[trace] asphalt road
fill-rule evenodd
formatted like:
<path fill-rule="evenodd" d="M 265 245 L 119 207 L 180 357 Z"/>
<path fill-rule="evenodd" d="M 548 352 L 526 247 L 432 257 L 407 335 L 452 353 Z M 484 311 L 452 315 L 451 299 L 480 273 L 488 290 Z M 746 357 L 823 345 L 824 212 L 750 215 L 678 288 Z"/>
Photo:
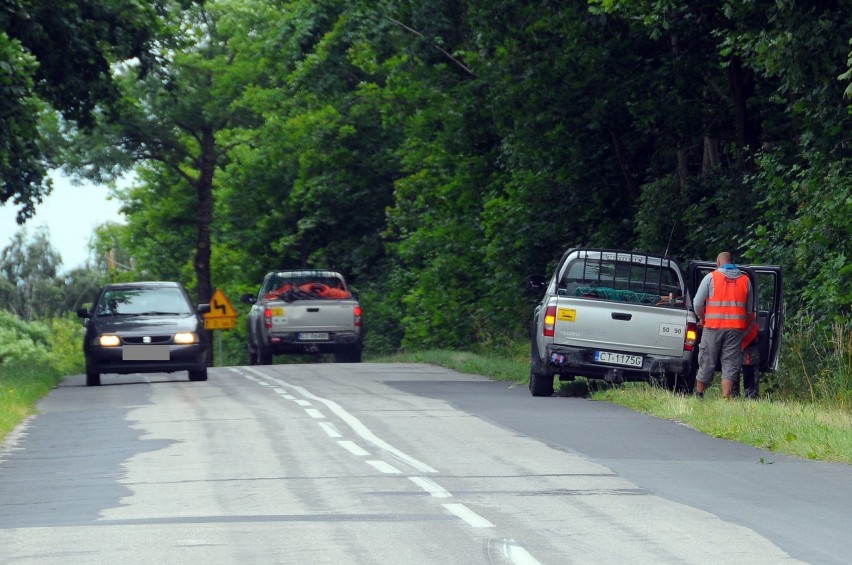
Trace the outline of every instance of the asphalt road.
<path fill-rule="evenodd" d="M 847 465 L 802 461 L 708 437 L 680 425 L 641 415 L 614 405 L 569 398 L 532 398 L 524 388 L 427 365 L 363 363 L 211 368 L 209 382 L 190 383 L 184 374 L 104 376 L 102 387 L 85 387 L 83 376 L 71 376 L 39 404 L 40 413 L 15 432 L 0 450 L 0 563 L 398 563 L 402 564 L 729 563 L 849 563 L 852 559 L 852 469 Z"/>

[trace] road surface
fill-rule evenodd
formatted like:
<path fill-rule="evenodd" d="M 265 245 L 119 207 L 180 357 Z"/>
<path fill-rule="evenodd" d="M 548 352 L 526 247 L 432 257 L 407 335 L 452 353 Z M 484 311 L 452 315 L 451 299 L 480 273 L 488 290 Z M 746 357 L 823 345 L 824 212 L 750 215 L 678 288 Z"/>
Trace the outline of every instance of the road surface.
<path fill-rule="evenodd" d="M 525 388 L 426 364 L 314 364 L 211 368 L 208 382 L 188 382 L 185 375 L 104 375 L 102 387 L 84 387 L 84 376 L 70 376 L 38 405 L 41 413 L 21 426 L 0 450 L 0 562 L 17 564 L 122 563 L 512 564 L 623 563 L 849 563 L 851 554 L 852 474 L 848 465 L 803 461 L 705 436 L 676 423 L 658 420 L 611 404 L 573 398 L 532 398 Z"/>

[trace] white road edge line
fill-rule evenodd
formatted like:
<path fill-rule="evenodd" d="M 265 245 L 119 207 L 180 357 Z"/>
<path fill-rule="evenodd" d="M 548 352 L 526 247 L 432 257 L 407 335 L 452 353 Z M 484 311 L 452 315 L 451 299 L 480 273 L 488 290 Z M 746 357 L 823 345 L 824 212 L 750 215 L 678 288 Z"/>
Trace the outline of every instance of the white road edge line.
<path fill-rule="evenodd" d="M 443 505 L 448 511 L 461 519 L 473 527 L 478 528 L 492 528 L 496 526 L 486 519 L 475 513 L 463 504 L 457 503 L 447 503 Z"/>
<path fill-rule="evenodd" d="M 444 498 L 448 498 L 453 496 L 450 492 L 445 489 L 432 480 L 424 477 L 410 476 L 409 479 L 433 497 Z"/>
<path fill-rule="evenodd" d="M 436 469 L 397 449 L 378 437 L 359 420 L 348 412 L 335 402 L 324 398 L 318 397 L 302 387 L 289 384 L 280 379 L 275 379 L 282 385 L 291 387 L 297 391 L 303 396 L 321 403 L 325 405 L 337 416 L 353 429 L 353 431 L 363 439 L 377 447 L 392 454 L 402 461 L 423 473 L 439 473 Z"/>
<path fill-rule="evenodd" d="M 251 367 L 244 367 L 245 370 L 249 371 L 262 378 L 272 379 L 281 385 L 295 390 L 304 397 L 317 401 L 327 406 L 335 415 L 343 420 L 360 437 L 378 448 L 391 454 L 401 461 L 423 473 L 438 473 L 438 471 L 425 463 L 397 449 L 378 437 L 358 419 L 349 413 L 334 401 L 319 397 L 302 387 L 291 384 L 281 379 L 267 375 Z"/>

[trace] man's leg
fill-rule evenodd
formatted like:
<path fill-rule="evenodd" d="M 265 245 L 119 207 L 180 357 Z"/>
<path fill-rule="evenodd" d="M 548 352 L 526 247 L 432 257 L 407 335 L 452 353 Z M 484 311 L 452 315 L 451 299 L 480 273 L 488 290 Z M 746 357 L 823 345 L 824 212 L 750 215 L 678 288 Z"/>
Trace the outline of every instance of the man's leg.
<path fill-rule="evenodd" d="M 736 379 L 726 378 L 723 377 L 721 382 L 722 392 L 722 396 L 727 399 L 733 397 L 734 386 L 736 382 Z"/>
<path fill-rule="evenodd" d="M 722 393 L 723 398 L 732 398 L 734 389 L 738 382 L 743 359 L 741 342 L 742 344 L 741 332 L 738 330 L 723 330 L 719 332 L 721 335 L 721 347 Z"/>
<path fill-rule="evenodd" d="M 757 343 L 753 343 L 743 352 L 743 378 L 744 396 L 748 398 L 757 398 L 759 394 L 759 382 L 760 378 L 759 363 L 759 349 Z"/>
<path fill-rule="evenodd" d="M 706 390 L 712 383 L 720 348 L 719 331 L 705 328 L 702 334 L 699 351 L 698 360 L 698 368 L 696 376 L 696 392 L 698 396 L 702 396 Z"/>

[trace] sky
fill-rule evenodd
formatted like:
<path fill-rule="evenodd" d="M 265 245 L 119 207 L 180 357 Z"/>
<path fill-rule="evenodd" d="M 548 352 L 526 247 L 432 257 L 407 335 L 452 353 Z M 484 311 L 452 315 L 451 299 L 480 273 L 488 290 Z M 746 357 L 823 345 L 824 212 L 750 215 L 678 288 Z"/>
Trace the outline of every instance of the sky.
<path fill-rule="evenodd" d="M 105 186 L 99 186 L 91 184 L 75 185 L 60 173 L 54 171 L 51 175 L 54 186 L 53 191 L 35 210 L 35 215 L 24 224 L 28 237 L 32 237 L 38 227 L 45 226 L 49 231 L 51 245 L 62 257 L 62 271 L 66 272 L 85 265 L 90 258 L 89 243 L 96 227 L 105 222 L 125 223 L 124 217 L 119 213 L 120 203 L 109 198 L 109 189 Z M 9 245 L 13 237 L 22 227 L 15 222 L 16 208 L 10 203 L 0 206 L 0 251 Z"/>

